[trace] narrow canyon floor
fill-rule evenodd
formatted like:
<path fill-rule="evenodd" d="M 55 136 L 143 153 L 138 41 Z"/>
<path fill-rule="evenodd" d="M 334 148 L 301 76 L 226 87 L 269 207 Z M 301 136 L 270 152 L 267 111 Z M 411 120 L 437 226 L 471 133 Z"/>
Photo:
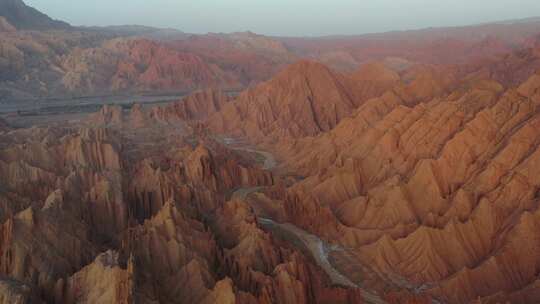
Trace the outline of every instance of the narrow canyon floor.
<path fill-rule="evenodd" d="M 254 187 L 252 188 L 240 188 L 233 193 L 232 198 L 248 202 L 254 209 L 260 224 L 263 229 L 284 240 L 300 251 L 312 258 L 316 265 L 320 267 L 329 278 L 332 283 L 336 285 L 360 289 L 365 302 L 374 304 L 387 303 L 379 295 L 392 290 L 408 289 L 413 292 L 418 292 L 418 288 L 404 280 L 398 282 L 386 280 L 379 276 L 365 264 L 360 261 L 351 254 L 348 249 L 338 245 L 332 245 L 322 240 L 318 237 L 290 223 L 279 223 L 271 219 L 271 215 L 265 213 L 263 209 L 257 207 L 257 198 L 252 198 L 252 194 L 264 192 L 265 187 Z M 258 150 L 245 139 L 217 137 L 219 141 L 224 143 L 232 150 L 257 154 L 256 159 L 264 169 L 272 171 L 279 165 L 274 156 L 266 151 Z"/>

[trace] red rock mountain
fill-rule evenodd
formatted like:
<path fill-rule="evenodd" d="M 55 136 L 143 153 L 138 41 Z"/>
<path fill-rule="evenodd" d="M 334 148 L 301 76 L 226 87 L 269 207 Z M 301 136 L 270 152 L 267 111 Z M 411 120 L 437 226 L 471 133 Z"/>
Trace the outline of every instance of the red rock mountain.
<path fill-rule="evenodd" d="M 333 71 L 321 64 L 309 61 L 302 61 L 286 68 L 270 81 L 261 84 L 243 93 L 231 103 L 227 104 L 219 114 L 212 116 L 209 120 L 211 128 L 219 132 L 231 132 L 237 135 L 245 135 L 254 139 L 266 136 L 275 138 L 288 137 L 299 137 L 313 135 L 330 130 L 335 127 L 340 120 L 347 116 L 357 107 L 366 100 L 377 95 L 392 85 L 399 79 L 398 75 L 383 67 L 368 67 L 364 68 L 368 73 L 370 69 L 380 69 L 387 73 L 378 78 L 368 79 L 356 75 L 350 76 Z"/>
<path fill-rule="evenodd" d="M 399 73 L 399 78 L 391 73 L 375 72 L 393 84 L 387 92 L 366 101 L 358 102 L 331 127 L 316 129 L 312 132 L 296 133 L 288 131 L 306 112 L 305 108 L 288 116 L 279 123 L 262 124 L 272 119 L 258 120 L 252 118 L 265 117 L 271 107 L 260 106 L 275 100 L 269 92 L 279 91 L 276 79 L 242 95 L 228 106 L 236 105 L 236 117 L 226 107 L 217 117 L 234 119 L 217 124 L 217 129 L 239 134 L 250 128 L 246 135 L 259 140 L 286 162 L 284 169 L 304 178 L 288 187 L 280 186 L 258 197 L 259 212 L 270 214 L 281 221 L 293 223 L 345 249 L 347 253 L 335 252 L 334 257 L 338 262 L 343 259 L 343 272 L 352 277 L 364 271 L 358 264 L 369 267 L 390 285 L 413 286 L 443 303 L 471 303 L 479 298 L 482 303 L 538 303 L 539 228 L 537 158 L 539 154 L 537 134 L 538 110 L 540 103 L 540 72 L 534 69 L 538 56 L 536 50 L 524 50 L 478 66 L 466 66 L 459 69 L 418 65 Z M 291 95 L 301 97 L 293 100 L 303 105 L 303 95 Z M 506 66 L 506 73 L 497 72 L 498 66 Z M 209 120 L 210 127 L 216 126 L 217 118 Z M 326 90 L 313 98 L 330 95 Z M 365 74 L 378 68 L 365 68 Z M 251 99 L 245 96 L 264 96 Z M 245 124 L 238 127 L 238 119 Z"/>

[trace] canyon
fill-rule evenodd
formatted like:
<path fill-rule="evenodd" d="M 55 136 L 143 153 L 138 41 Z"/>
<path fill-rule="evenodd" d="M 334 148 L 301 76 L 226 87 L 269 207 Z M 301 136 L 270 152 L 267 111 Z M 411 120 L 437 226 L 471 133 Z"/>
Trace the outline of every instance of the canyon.
<path fill-rule="evenodd" d="M 56 21 L 15 0 L 0 0 L 0 7 L 10 8 L 10 19 L 0 14 L 0 247 L 0 304 L 71 303 L 332 304 L 473 304 L 540 303 L 540 24 L 537 19 L 453 28 L 430 29 L 346 37 L 302 38 L 267 37 L 250 32 L 196 35 L 137 26 L 83 28 Z"/>
<path fill-rule="evenodd" d="M 538 186 L 536 181 L 538 146 L 537 136 L 539 73 L 535 65 L 539 50 L 534 47 L 501 57 L 498 63 L 505 65 L 504 78 L 491 71 L 492 63 L 472 71 L 468 67 L 418 66 L 405 71 L 393 73 L 379 69 L 382 90 L 377 97 L 362 97 L 362 80 L 350 87 L 345 79 L 355 77 L 333 72 L 316 62 L 302 62 L 287 69 L 273 79 L 243 93 L 208 120 L 208 126 L 214 132 L 246 137 L 275 154 L 282 164 L 279 170 L 302 177 L 290 185 L 277 185 L 253 198 L 258 213 L 296 226 L 340 248 L 330 254 L 346 276 L 353 278 L 365 268 L 369 268 L 388 286 L 396 286 L 445 303 L 537 303 L 534 288 L 538 273 Z M 532 69 L 524 76 L 523 69 Z"/>

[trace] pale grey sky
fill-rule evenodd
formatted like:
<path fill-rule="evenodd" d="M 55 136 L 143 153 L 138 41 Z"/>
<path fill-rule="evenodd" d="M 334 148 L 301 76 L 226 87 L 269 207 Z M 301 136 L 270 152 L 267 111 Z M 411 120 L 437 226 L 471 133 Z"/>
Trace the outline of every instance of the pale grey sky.
<path fill-rule="evenodd" d="M 108 25 L 137 24 L 161 27 L 170 27 L 192 33 L 250 31 L 262 34 L 288 36 L 350 34 L 356 34 L 422 28 L 434 26 L 456 26 L 511 19 L 516 19 L 540 15 L 540 0 L 93 0 L 89 1 L 71 0 L 26 0 L 27 4 L 33 6 L 55 18 L 64 20 L 76 25 Z"/>

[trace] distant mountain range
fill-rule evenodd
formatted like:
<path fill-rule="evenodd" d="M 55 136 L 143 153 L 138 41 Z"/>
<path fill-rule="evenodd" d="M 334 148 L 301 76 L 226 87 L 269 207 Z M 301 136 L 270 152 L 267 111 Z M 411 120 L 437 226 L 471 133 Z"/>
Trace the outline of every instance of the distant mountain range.
<path fill-rule="evenodd" d="M 27 5 L 21 0 L 0 0 L 0 31 L 11 31 L 13 27 L 19 30 L 70 30 L 86 32 L 103 33 L 109 34 L 115 36 L 140 36 L 155 39 L 182 39 L 190 36 L 181 31 L 169 28 L 165 29 L 139 25 L 92 26 L 72 26 L 66 22 L 54 19 L 32 7 Z"/>
<path fill-rule="evenodd" d="M 0 0 L 0 16 L 4 17 L 11 25 L 18 29 L 27 30 L 35 29 L 39 30 L 50 29 L 68 29 L 72 27 L 69 24 L 65 22 L 53 19 L 32 7 L 28 6 L 21 0 Z"/>
<path fill-rule="evenodd" d="M 437 28 L 351 36 L 305 37 L 270 37 L 250 32 L 190 34 L 177 30 L 135 25 L 98 26 L 72 26 L 65 22 L 54 20 L 19 0 L 0 0 L 0 102 L 11 101 L 134 93 L 167 93 L 182 92 L 211 87 L 232 90 L 248 87 L 269 79 L 286 66 L 301 59 L 313 60 L 340 71 L 350 73 L 366 62 L 380 61 L 402 70 L 413 64 L 460 64 L 481 63 L 487 58 L 494 58 L 527 47 L 539 45 L 540 22 L 534 18 L 518 21 L 486 24 L 463 27 Z"/>

